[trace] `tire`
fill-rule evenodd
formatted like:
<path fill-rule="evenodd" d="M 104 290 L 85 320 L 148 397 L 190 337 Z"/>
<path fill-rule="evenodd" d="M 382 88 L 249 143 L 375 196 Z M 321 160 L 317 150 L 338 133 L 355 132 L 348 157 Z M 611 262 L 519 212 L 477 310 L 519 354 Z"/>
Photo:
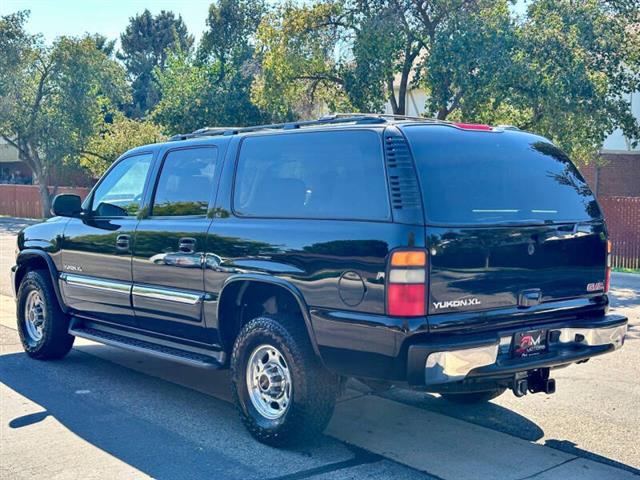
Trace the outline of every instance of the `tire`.
<path fill-rule="evenodd" d="M 302 319 L 289 317 L 281 318 L 259 317 L 250 321 L 243 327 L 235 341 L 231 358 L 232 395 L 243 423 L 254 438 L 263 443 L 274 446 L 290 445 L 295 442 L 311 440 L 322 432 L 331 418 L 340 386 L 339 377 L 329 372 L 322 366 L 313 349 Z M 275 398 L 273 402 L 265 401 Z"/>
<path fill-rule="evenodd" d="M 17 324 L 19 336 L 24 350 L 30 357 L 41 360 L 59 359 L 65 356 L 73 345 L 74 337 L 68 334 L 69 318 L 61 309 L 54 291 L 48 272 L 40 270 L 28 271 L 20 285 L 17 297 Z"/>
<path fill-rule="evenodd" d="M 501 395 L 506 391 L 505 386 L 488 391 L 459 393 L 444 393 L 440 395 L 449 402 L 460 404 L 474 404 L 487 402 Z"/>

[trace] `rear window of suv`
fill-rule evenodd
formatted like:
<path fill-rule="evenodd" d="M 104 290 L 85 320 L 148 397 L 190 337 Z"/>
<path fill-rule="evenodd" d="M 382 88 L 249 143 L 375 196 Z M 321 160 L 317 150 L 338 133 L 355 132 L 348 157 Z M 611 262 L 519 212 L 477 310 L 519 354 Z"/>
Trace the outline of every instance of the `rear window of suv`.
<path fill-rule="evenodd" d="M 541 137 L 521 132 L 483 132 L 463 131 L 449 126 L 427 125 L 416 125 L 403 128 L 412 150 L 422 188 L 426 216 L 429 223 L 454 225 L 481 224 L 560 222 L 582 221 L 600 218 L 601 214 L 592 192 L 568 157 L 549 142 Z"/>

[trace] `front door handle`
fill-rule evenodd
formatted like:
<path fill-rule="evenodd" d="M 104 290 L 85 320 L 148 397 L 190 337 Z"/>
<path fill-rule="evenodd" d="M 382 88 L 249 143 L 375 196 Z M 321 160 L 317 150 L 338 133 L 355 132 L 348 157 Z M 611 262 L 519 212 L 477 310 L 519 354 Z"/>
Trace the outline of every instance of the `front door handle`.
<path fill-rule="evenodd" d="M 129 250 L 130 246 L 130 235 L 124 234 L 122 234 L 117 236 L 116 241 L 116 249 L 120 251 L 125 251 Z"/>
<path fill-rule="evenodd" d="M 179 251 L 183 253 L 188 253 L 190 254 L 195 252 L 196 243 L 196 239 L 191 237 L 184 237 L 179 239 Z"/>

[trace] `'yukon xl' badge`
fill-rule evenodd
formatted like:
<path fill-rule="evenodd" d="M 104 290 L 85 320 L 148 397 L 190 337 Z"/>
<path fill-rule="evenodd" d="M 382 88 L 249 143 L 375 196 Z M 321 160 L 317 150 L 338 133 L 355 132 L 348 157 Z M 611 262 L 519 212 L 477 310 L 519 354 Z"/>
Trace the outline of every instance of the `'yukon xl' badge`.
<path fill-rule="evenodd" d="M 478 298 L 467 298 L 463 299 L 449 301 L 445 301 L 433 302 L 434 309 L 453 308 L 457 308 L 471 306 L 480 305 L 481 303 Z"/>

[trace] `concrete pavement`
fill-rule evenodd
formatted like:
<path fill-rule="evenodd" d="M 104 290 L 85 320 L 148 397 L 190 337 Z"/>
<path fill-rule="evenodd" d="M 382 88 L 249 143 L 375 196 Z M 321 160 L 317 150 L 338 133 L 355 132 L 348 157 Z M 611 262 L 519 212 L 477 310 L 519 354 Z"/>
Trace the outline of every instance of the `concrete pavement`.
<path fill-rule="evenodd" d="M 592 408 L 578 397 L 558 400 L 561 390 L 554 396 L 534 395 L 518 400 L 508 394 L 485 406 L 460 408 L 428 394 L 413 398 L 414 392 L 391 391 L 385 398 L 368 394 L 354 383 L 340 403 L 326 433 L 316 444 L 292 450 L 277 450 L 255 443 L 244 430 L 230 404 L 227 372 L 208 372 L 85 341 L 78 341 L 71 354 L 61 362 L 36 362 L 22 353 L 13 326 L 13 300 L 0 296 L 0 383 L 0 439 L 0 472 L 8 478 L 204 478 L 237 478 L 241 477 L 291 479 L 316 478 L 437 478 L 450 479 L 599 478 L 624 479 L 637 478 L 640 457 L 634 449 L 639 423 L 620 402 L 618 391 L 599 409 L 606 423 L 615 414 L 623 420 L 601 431 L 597 416 L 584 414 Z M 573 426 L 565 430 L 564 421 L 557 425 L 566 405 L 572 405 Z M 628 343 L 623 350 L 598 361 L 622 356 L 628 346 L 633 352 L 639 348 L 636 341 Z M 589 451 L 582 445 L 582 437 L 599 439 Z M 542 408 L 549 413 L 533 421 L 530 413 Z M 612 443 L 619 454 L 608 456 L 603 448 Z M 549 441 L 547 430 L 557 429 L 556 443 Z M 638 391 L 625 392 L 637 406 Z M 568 374 L 563 384 L 581 383 Z M 565 443 L 576 444 L 572 452 L 559 447 Z M 536 404 L 533 409 L 521 406 L 531 399 Z M 514 403 L 513 410 L 501 406 L 502 402 Z M 601 369 L 608 367 L 601 363 L 594 374 L 603 375 Z M 620 424 L 628 423 L 629 431 L 620 431 Z M 570 367 L 575 375 L 585 366 Z"/>
<path fill-rule="evenodd" d="M 207 372 L 80 340 L 66 359 L 58 362 L 36 362 L 22 353 L 16 333 L 14 303 L 9 297 L 8 271 L 13 261 L 15 231 L 31 221 L 0 218 L 0 478 L 260 478 L 295 479 L 318 478 L 511 478 L 516 479 L 533 478 L 639 478 L 640 380 L 640 275 L 613 274 L 612 303 L 616 310 L 629 316 L 631 324 L 628 341 L 621 351 L 555 372 L 559 391 L 553 396 L 538 394 L 519 399 L 508 393 L 482 406 L 455 406 L 435 396 L 394 389 L 381 396 L 369 395 L 355 382 L 339 403 L 327 432 L 316 444 L 291 450 L 276 450 L 256 443 L 247 435 L 229 401 L 229 380 L 226 372 Z"/>

